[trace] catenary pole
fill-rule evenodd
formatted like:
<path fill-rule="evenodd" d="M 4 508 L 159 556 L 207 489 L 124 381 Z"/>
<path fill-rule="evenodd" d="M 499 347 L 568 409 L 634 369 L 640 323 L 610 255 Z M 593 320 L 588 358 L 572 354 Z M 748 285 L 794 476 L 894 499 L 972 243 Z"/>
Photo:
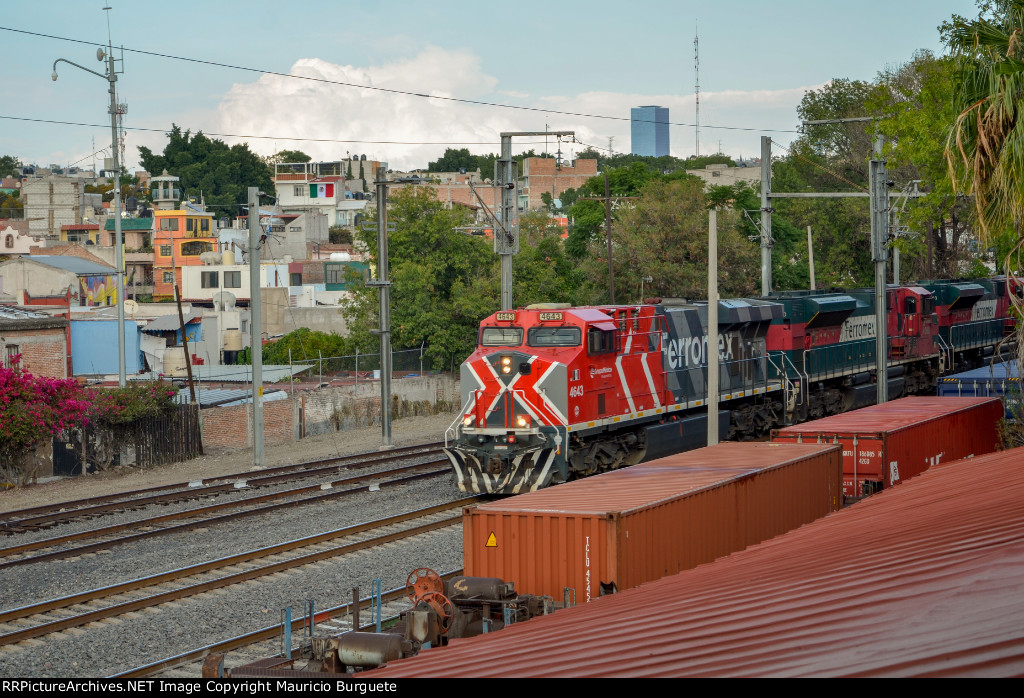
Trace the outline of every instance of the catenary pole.
<path fill-rule="evenodd" d="M 772 240 L 771 236 L 772 216 L 772 210 L 770 202 L 771 182 L 771 136 L 761 136 L 761 234 L 760 238 L 761 256 L 761 296 L 768 296 L 772 289 Z"/>
<path fill-rule="evenodd" d="M 709 212 L 709 252 L 708 265 L 707 354 L 708 379 L 707 400 L 708 415 L 707 420 L 707 446 L 715 445 L 719 442 L 718 417 L 719 391 L 719 365 L 718 294 L 717 212 L 713 207 Z"/>
<path fill-rule="evenodd" d="M 260 261 L 260 230 L 258 202 L 259 190 L 255 187 L 248 187 L 249 266 L 250 278 L 250 326 L 252 370 L 253 430 L 253 462 L 255 467 L 262 467 L 264 460 L 264 439 L 262 367 L 262 339 Z"/>

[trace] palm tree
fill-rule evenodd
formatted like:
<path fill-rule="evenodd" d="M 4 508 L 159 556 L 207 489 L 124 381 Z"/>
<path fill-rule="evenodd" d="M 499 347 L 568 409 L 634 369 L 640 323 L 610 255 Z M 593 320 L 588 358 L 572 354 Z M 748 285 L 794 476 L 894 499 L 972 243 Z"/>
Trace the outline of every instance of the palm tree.
<path fill-rule="evenodd" d="M 956 17 L 944 27 L 945 38 L 959 66 L 959 78 L 954 86 L 954 103 L 959 114 L 947 138 L 946 156 L 957 192 L 972 195 L 980 239 L 988 245 L 1002 239 L 1007 241 L 1009 252 L 1002 261 L 1009 277 L 1020 270 L 1024 236 L 1024 85 L 1024 0 L 998 0 L 975 21 Z M 1018 356 L 1024 360 L 1024 321 L 1017 326 Z M 1018 311 L 1024 310 L 1024 301 L 1010 294 Z"/>

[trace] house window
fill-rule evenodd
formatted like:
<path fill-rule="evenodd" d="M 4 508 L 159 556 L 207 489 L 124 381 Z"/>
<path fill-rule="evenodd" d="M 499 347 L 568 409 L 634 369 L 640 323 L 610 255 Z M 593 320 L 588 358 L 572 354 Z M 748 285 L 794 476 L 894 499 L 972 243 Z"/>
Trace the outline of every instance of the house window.
<path fill-rule="evenodd" d="M 329 284 L 343 284 L 345 280 L 344 277 L 344 267 L 341 265 L 325 265 L 325 282 Z"/>
<path fill-rule="evenodd" d="M 173 284 L 175 281 L 175 277 L 174 272 L 163 272 L 163 283 L 168 283 Z"/>
<path fill-rule="evenodd" d="M 210 219 L 205 219 L 200 219 L 200 228 L 201 232 L 209 232 L 210 228 Z"/>
<path fill-rule="evenodd" d="M 241 288 L 241 271 L 224 271 L 224 288 Z"/>
<path fill-rule="evenodd" d="M 166 231 L 178 231 L 178 218 L 161 218 L 161 230 Z"/>
<path fill-rule="evenodd" d="M 197 256 L 204 252 L 211 251 L 213 246 L 212 243 L 203 241 L 189 241 L 191 242 L 186 242 L 181 245 L 181 252 L 183 256 Z"/>
<path fill-rule="evenodd" d="M 196 220 L 193 218 L 186 218 L 186 232 L 194 232 L 196 228 L 195 226 Z"/>
<path fill-rule="evenodd" d="M 241 321 L 241 328 L 240 328 L 242 333 L 246 333 L 247 331 L 247 320 L 243 319 Z"/>
<path fill-rule="evenodd" d="M 285 232 L 285 226 L 281 225 L 270 225 L 269 228 L 269 232 L 274 233 L 280 233 Z"/>
<path fill-rule="evenodd" d="M 300 185 L 296 185 L 298 186 L 294 186 L 294 196 L 299 197 L 305 196 L 307 192 L 307 187 Z"/>
<path fill-rule="evenodd" d="M 214 271 L 205 271 L 201 273 L 201 288 L 219 288 L 218 279 L 218 272 Z"/>
<path fill-rule="evenodd" d="M 15 357 L 22 353 L 18 345 L 7 345 L 6 350 L 6 366 L 12 369 L 15 365 Z"/>
<path fill-rule="evenodd" d="M 14 246 L 14 242 L 13 235 L 9 234 L 7 235 L 6 236 L 5 243 L 5 247 L 8 248 L 13 248 Z"/>
<path fill-rule="evenodd" d="M 290 273 L 290 286 L 302 286 L 302 273 Z"/>
<path fill-rule="evenodd" d="M 291 232 L 301 232 L 303 227 L 299 226 L 293 226 L 289 228 L 290 233 Z"/>
<path fill-rule="evenodd" d="M 160 255 L 164 257 L 171 257 L 171 245 L 160 245 Z"/>

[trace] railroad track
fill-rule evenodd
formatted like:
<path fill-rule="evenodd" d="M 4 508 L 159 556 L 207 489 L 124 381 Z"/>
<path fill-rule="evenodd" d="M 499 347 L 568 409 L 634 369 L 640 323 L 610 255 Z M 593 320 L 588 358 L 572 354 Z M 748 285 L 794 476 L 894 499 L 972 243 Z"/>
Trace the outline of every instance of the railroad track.
<path fill-rule="evenodd" d="M 75 533 L 0 548 L 0 570 L 30 564 L 75 557 L 150 538 L 202 528 L 247 517 L 260 516 L 283 509 L 322 503 L 350 496 L 367 490 L 382 489 L 449 474 L 448 461 L 441 459 L 404 466 L 384 472 L 369 473 L 342 479 L 228 501 Z M 72 545 L 90 539 L 97 539 L 93 542 Z M 226 513 L 230 509 L 241 509 Z"/>
<path fill-rule="evenodd" d="M 364 453 L 274 467 L 254 472 L 250 471 L 157 487 L 147 488 L 7 512 L 0 521 L 0 533 L 10 535 L 50 527 L 72 520 L 98 517 L 105 514 L 159 504 L 210 497 L 243 489 L 255 489 L 302 479 L 318 477 L 343 469 L 354 470 L 371 468 L 412 457 L 437 454 L 442 443 L 432 443 L 392 449 L 384 453 Z"/>
<path fill-rule="evenodd" d="M 480 500 L 475 497 L 404 513 L 311 536 L 106 587 L 5 611 L 0 613 L 0 647 L 29 642 L 74 629 L 81 631 L 118 617 L 135 616 L 141 612 L 208 593 L 236 593 L 239 585 L 364 551 L 457 525 L 461 522 L 461 506 Z M 337 538 L 359 537 L 338 545 Z M 337 615 L 328 612 L 324 619 Z M 402 525 L 420 520 L 413 526 Z M 388 527 L 395 530 L 381 532 Z"/>
<path fill-rule="evenodd" d="M 113 675 L 108 678 L 141 678 L 150 677 L 173 678 L 201 678 L 204 667 L 211 655 L 221 655 L 220 662 L 215 661 L 210 664 L 231 668 L 270 658 L 279 658 L 286 662 L 286 653 L 289 648 L 293 657 L 297 657 L 302 638 L 309 634 L 309 619 L 305 616 L 292 619 L 290 627 L 292 641 L 289 647 L 285 647 L 284 634 L 284 622 L 272 625 L 219 642 L 200 647 Z M 352 629 L 352 612 L 354 601 L 313 612 L 313 634 L 335 634 Z M 381 592 L 381 608 L 379 612 L 383 624 L 398 618 L 399 613 L 412 607 L 405 586 Z M 371 611 L 374 599 L 369 596 L 359 599 L 359 617 L 365 619 L 364 613 Z M 370 631 L 376 630 L 376 623 L 359 623 L 359 630 Z M 441 574 L 445 580 L 463 573 L 462 568 Z"/>

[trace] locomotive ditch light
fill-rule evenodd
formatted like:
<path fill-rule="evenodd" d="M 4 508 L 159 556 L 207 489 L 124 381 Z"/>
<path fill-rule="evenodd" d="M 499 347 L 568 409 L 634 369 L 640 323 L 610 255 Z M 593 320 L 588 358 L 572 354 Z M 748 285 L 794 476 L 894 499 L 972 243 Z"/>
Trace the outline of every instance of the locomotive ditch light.
<path fill-rule="evenodd" d="M 517 419 L 517 425 L 521 428 L 526 428 L 529 426 L 530 422 L 529 418 L 525 416 L 519 416 Z"/>
<path fill-rule="evenodd" d="M 466 415 L 463 422 L 465 426 L 471 426 L 474 420 L 474 417 L 471 413 L 470 415 Z"/>

